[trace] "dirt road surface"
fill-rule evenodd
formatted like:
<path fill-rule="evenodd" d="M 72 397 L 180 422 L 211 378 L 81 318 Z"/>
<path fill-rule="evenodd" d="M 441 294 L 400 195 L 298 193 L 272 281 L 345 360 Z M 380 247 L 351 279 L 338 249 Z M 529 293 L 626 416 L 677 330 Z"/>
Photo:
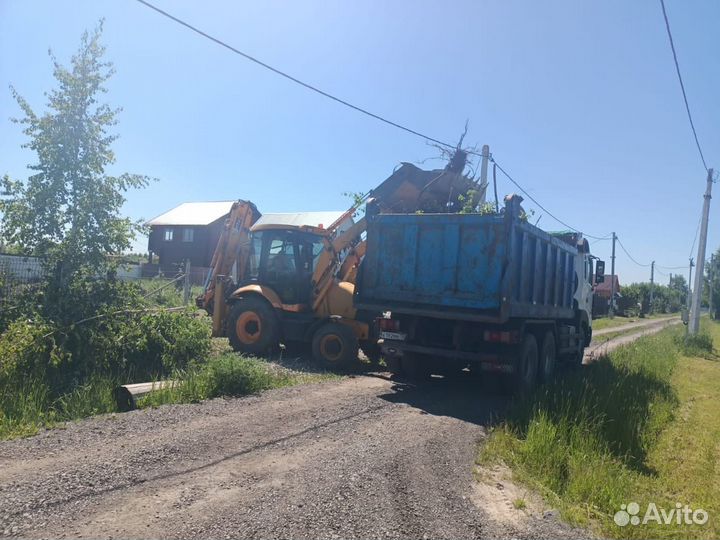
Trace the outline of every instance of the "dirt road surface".
<path fill-rule="evenodd" d="M 262 395 L 235 399 L 218 399 L 195 405 L 178 405 L 90 419 L 45 432 L 31 438 L 0 443 L 0 534 L 13 537 L 186 538 L 575 538 L 589 535 L 560 522 L 556 513 L 536 504 L 522 511 L 513 507 L 513 499 L 532 497 L 504 478 L 478 484 L 474 476 L 497 478 L 497 471 L 477 471 L 474 462 L 477 448 L 494 418 L 501 416 L 510 400 L 469 374 L 455 379 L 438 379 L 418 385 L 393 380 L 382 374 L 371 374 L 322 383 L 270 391 Z"/>

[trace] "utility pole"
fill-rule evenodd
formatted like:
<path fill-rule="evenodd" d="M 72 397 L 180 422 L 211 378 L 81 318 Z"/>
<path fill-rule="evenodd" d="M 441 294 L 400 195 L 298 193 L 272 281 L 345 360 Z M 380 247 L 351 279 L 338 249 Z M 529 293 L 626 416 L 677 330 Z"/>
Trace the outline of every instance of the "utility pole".
<path fill-rule="evenodd" d="M 653 306 L 654 286 L 654 271 L 655 261 L 652 261 L 651 264 L 650 288 L 649 295 L 649 315 L 653 314 L 652 313 Z"/>
<path fill-rule="evenodd" d="M 703 209 L 697 257 L 697 268 L 695 278 L 695 285 L 693 293 L 688 329 L 689 335 L 696 335 L 699 329 L 702 289 L 704 274 L 704 266 L 706 249 L 708 225 L 710 204 L 713 180 L 713 168 L 708 169 L 706 193 L 705 191 Z"/>
<path fill-rule="evenodd" d="M 611 267 L 611 293 L 609 311 L 609 317 L 612 318 L 614 317 L 614 311 L 615 287 L 615 246 L 617 237 L 615 231 L 612 234 L 612 244 Z"/>
<path fill-rule="evenodd" d="M 686 307 L 687 314 L 689 318 L 691 303 L 691 292 L 692 274 L 692 270 L 694 266 L 694 261 L 692 257 L 689 260 L 689 275 L 687 284 Z"/>

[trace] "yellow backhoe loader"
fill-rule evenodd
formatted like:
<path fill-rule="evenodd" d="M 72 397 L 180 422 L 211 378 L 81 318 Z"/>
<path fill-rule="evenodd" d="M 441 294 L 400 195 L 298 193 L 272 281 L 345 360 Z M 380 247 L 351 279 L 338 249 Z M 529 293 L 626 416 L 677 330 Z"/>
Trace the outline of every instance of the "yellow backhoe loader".
<path fill-rule="evenodd" d="M 196 302 L 213 316 L 213 336 L 227 336 L 234 350 L 250 354 L 263 354 L 281 344 L 312 344 L 313 356 L 329 368 L 346 369 L 357 361 L 359 347 L 372 360 L 379 358 L 379 350 L 372 324 L 378 314 L 358 312 L 353 305 L 355 275 L 364 251 L 365 216 L 352 223 L 357 207 L 352 207 L 327 228 L 317 226 L 294 226 L 268 223 L 256 224 L 260 214 L 252 203 L 239 200 L 233 207 L 216 249 L 204 294 Z M 443 170 L 425 171 L 405 162 L 366 198 L 376 211 L 402 213 L 421 211 L 431 212 L 448 211 L 447 207 L 472 190 L 485 189 L 462 173 L 464 157 L 460 166 L 451 164 Z"/>

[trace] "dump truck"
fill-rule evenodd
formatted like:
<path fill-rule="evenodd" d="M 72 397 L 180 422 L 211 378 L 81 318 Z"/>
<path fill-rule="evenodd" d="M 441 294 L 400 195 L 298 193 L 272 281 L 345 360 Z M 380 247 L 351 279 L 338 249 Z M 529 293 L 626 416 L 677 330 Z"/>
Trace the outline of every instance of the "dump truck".
<path fill-rule="evenodd" d="M 359 206 L 355 204 L 333 223 L 314 226 L 259 221 L 260 213 L 252 202 L 241 200 L 234 204 L 217 246 L 204 291 L 197 299 L 197 305 L 213 316 L 213 336 L 227 336 L 234 350 L 250 354 L 263 354 L 279 346 L 311 345 L 314 357 L 329 368 L 346 369 L 357 361 L 359 348 L 371 359 L 380 359 L 374 322 L 377 312 L 354 308 L 353 301 L 356 272 L 365 251 L 366 217 L 357 215 Z M 464 175 L 465 154 L 459 151 L 445 169 L 428 171 L 404 162 L 389 177 L 362 199 L 379 212 L 430 212 L 445 208 L 461 194 L 478 191 L 478 182 Z"/>
<path fill-rule="evenodd" d="M 548 233 L 529 223 L 521 207 L 522 197 L 515 195 L 506 197 L 503 211 L 490 214 L 377 214 L 368 216 L 366 255 L 359 269 L 354 301 L 357 309 L 385 313 L 378 321 L 380 344 L 389 371 L 415 378 L 424 378 L 434 374 L 445 375 L 467 369 L 498 373 L 520 390 L 528 389 L 537 382 L 549 379 L 562 360 L 579 366 L 592 335 L 593 261 L 587 241 L 578 232 Z M 601 272 L 605 263 L 596 265 Z"/>

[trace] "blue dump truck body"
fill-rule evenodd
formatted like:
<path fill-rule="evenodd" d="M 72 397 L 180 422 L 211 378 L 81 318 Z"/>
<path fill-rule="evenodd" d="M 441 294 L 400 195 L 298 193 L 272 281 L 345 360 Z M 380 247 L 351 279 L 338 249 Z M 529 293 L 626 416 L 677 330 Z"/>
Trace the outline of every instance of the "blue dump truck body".
<path fill-rule="evenodd" d="M 529 224 L 495 215 L 461 214 L 395 215 L 387 214 L 370 217 L 367 232 L 367 253 L 364 260 L 357 289 L 356 304 L 384 304 L 396 311 L 431 313 L 440 318 L 454 317 L 502 322 L 511 317 L 536 317 L 573 318 L 572 296 L 574 289 L 576 248 Z"/>
<path fill-rule="evenodd" d="M 553 355 L 576 358 L 589 341 L 590 327 L 589 313 L 579 308 L 577 298 L 583 290 L 589 291 L 586 300 L 592 301 L 592 287 L 581 279 L 589 282 L 591 270 L 587 244 L 577 234 L 551 235 L 519 218 L 519 196 L 507 200 L 505 214 L 381 214 L 368 217 L 366 255 L 360 267 L 355 293 L 355 304 L 357 308 L 388 312 L 392 315 L 380 320 L 382 344 L 386 357 L 405 358 L 405 364 L 416 363 L 420 354 L 424 363 L 453 359 L 462 363 L 476 359 L 485 368 L 514 373 L 526 336 L 532 336 L 539 355 L 545 341 L 552 341 Z"/>

